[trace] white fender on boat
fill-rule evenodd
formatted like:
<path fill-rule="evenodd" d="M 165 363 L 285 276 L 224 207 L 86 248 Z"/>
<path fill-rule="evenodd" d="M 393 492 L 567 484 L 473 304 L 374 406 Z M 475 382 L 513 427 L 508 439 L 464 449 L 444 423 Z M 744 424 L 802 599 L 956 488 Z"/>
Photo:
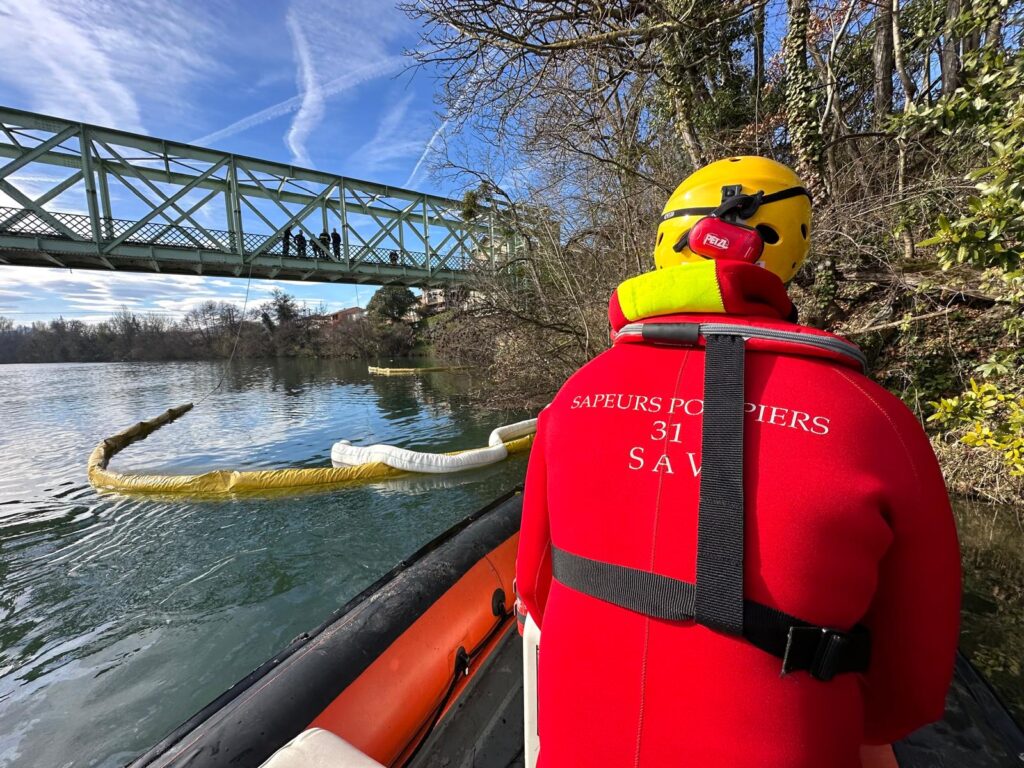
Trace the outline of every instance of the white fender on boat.
<path fill-rule="evenodd" d="M 489 465 L 504 460 L 508 455 L 507 443 L 535 433 L 537 418 L 498 427 L 490 433 L 487 447 L 463 451 L 455 454 L 420 452 L 384 444 L 377 444 L 369 446 L 354 446 L 347 440 L 339 441 L 332 446 L 331 459 L 334 467 L 356 466 L 369 463 L 382 463 L 393 468 L 411 472 L 440 474 L 457 472 Z"/>

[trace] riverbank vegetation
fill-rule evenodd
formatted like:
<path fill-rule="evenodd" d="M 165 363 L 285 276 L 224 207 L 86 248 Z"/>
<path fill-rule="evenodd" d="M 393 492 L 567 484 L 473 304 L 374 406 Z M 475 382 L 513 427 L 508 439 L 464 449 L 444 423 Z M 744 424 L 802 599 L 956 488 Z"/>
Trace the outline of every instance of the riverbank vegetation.
<path fill-rule="evenodd" d="M 847 335 L 869 353 L 873 377 L 905 400 L 929 428 L 953 492 L 1013 503 L 1024 500 L 1024 270 L 1024 58 L 1021 4 L 999 0 L 745 0 L 708 4 L 694 0 L 492 3 L 475 0 L 421 0 L 405 9 L 427 29 L 415 57 L 444 66 L 443 106 L 466 141 L 450 140 L 439 169 L 465 182 L 467 218 L 482 200 L 503 204 L 526 243 L 500 275 L 477 279 L 477 300 L 438 328 L 438 352 L 488 372 L 502 386 L 485 389 L 510 403 L 543 405 L 574 370 L 607 347 L 606 299 L 621 280 L 650 269 L 653 240 L 662 206 L 672 189 L 691 171 L 710 160 L 735 154 L 765 154 L 794 166 L 814 193 L 815 213 L 812 255 L 791 288 L 803 322 Z"/>
<path fill-rule="evenodd" d="M 108 320 L 94 324 L 60 318 L 21 326 L 0 316 L 0 363 L 190 360 L 227 358 L 332 357 L 372 359 L 408 355 L 420 344 L 423 324 L 414 310 L 417 300 L 410 290 L 395 285 L 379 289 L 369 301 L 365 315 L 328 314 L 321 308 L 304 308 L 289 294 L 277 290 L 268 302 L 244 312 L 229 302 L 207 301 L 188 311 L 180 321 L 150 314 L 137 314 L 123 307 Z"/>

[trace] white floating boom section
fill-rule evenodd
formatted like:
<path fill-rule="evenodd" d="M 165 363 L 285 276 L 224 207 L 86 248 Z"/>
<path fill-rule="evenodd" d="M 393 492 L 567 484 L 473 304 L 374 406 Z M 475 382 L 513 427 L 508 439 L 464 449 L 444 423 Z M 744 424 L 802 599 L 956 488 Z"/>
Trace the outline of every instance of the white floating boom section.
<path fill-rule="evenodd" d="M 503 460 L 509 455 L 507 444 L 536 433 L 537 418 L 534 418 L 499 427 L 493 430 L 489 436 L 487 447 L 448 454 L 415 451 L 386 444 L 377 444 L 369 446 L 356 446 L 347 440 L 340 440 L 332 446 L 331 457 L 334 468 L 355 467 L 382 463 L 389 467 L 407 472 L 442 474 L 458 472 L 487 466 Z"/>
<path fill-rule="evenodd" d="M 242 277 L 266 279 L 429 286 L 463 281 L 476 269 L 494 269 L 516 252 L 516 238 L 502 226 L 502 210 L 484 204 L 470 222 L 462 219 L 460 201 L 161 139 L 0 107 L 0 264 Z M 305 236 L 304 250 L 285 233 Z"/>

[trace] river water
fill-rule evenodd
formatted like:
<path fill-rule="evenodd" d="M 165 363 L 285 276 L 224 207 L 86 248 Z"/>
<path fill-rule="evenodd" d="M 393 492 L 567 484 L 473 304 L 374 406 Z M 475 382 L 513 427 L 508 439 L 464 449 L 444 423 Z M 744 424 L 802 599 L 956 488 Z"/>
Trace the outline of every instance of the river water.
<path fill-rule="evenodd" d="M 311 628 L 406 555 L 522 479 L 526 459 L 516 456 L 495 467 L 443 478 L 395 480 L 295 498 L 206 501 L 134 499 L 94 492 L 85 478 L 85 458 L 98 441 L 121 428 L 209 392 L 222 374 L 223 363 L 0 365 L 0 725 L 0 766 L 116 766 L 139 753 L 298 635 Z M 362 444 L 389 442 L 428 451 L 484 446 L 490 429 L 524 414 L 480 414 L 467 405 L 465 376 L 441 372 L 412 377 L 370 377 L 364 363 L 285 360 L 234 365 L 220 390 L 186 416 L 114 458 L 113 468 L 188 473 L 210 469 L 329 465 L 330 444 L 343 437 Z"/>
<path fill-rule="evenodd" d="M 224 370 L 222 363 L 0 365 L 0 720 L 0 766 L 116 766 L 138 754 L 296 636 L 320 623 L 329 613 L 435 535 L 523 479 L 525 457 L 514 457 L 495 467 L 443 478 L 410 478 L 291 498 L 208 501 L 136 499 L 94 492 L 85 479 L 85 457 L 100 439 L 126 426 L 211 391 Z M 114 469 L 197 473 L 208 469 L 327 465 L 333 441 L 386 442 L 427 450 L 452 450 L 483 445 L 490 430 L 525 414 L 482 414 L 468 406 L 466 376 L 438 372 L 415 377 L 370 377 L 364 363 L 291 360 L 235 364 L 218 391 L 185 417 L 114 457 Z M 1024 535 L 1018 518 L 1008 511 L 960 503 L 958 510 L 965 567 L 963 646 L 1021 718 L 1024 714 Z"/>

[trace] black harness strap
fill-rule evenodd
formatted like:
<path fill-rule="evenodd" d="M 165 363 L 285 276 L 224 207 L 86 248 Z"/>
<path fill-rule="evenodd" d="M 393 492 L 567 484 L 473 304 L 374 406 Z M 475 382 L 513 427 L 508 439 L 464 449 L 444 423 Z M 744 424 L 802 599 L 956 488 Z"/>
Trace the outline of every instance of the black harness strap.
<path fill-rule="evenodd" d="M 708 335 L 706 339 L 703 418 L 697 543 L 695 620 L 709 628 L 740 636 L 743 630 L 744 493 L 743 485 L 744 338 L 735 336 Z"/>
<path fill-rule="evenodd" d="M 556 580 L 580 592 L 627 609 L 653 617 L 673 621 L 693 620 L 696 589 L 692 584 L 655 573 L 585 558 L 552 546 L 552 565 L 553 575 Z"/>
<path fill-rule="evenodd" d="M 783 660 L 782 672 L 807 671 L 819 680 L 828 680 L 837 674 L 866 671 L 870 660 L 870 639 L 867 629 L 859 625 L 846 632 L 816 626 L 773 608 L 751 601 L 743 601 L 743 638 L 756 647 Z M 659 574 L 582 557 L 552 546 L 553 577 L 560 583 L 579 592 L 632 611 L 667 621 L 693 620 L 696 589 L 693 584 Z"/>

